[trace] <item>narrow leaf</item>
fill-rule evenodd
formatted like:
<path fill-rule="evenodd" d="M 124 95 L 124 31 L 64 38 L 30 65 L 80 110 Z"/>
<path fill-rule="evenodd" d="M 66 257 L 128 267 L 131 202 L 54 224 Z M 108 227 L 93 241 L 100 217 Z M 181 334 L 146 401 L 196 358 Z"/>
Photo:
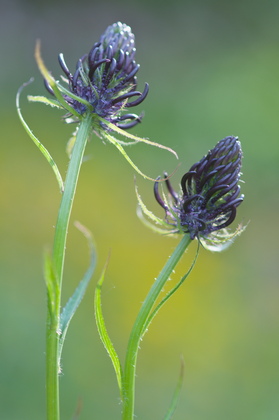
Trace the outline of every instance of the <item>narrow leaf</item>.
<path fill-rule="evenodd" d="M 89 267 L 86 272 L 83 278 L 75 290 L 73 294 L 69 299 L 61 313 L 60 322 L 60 333 L 61 331 L 60 340 L 60 356 L 61 358 L 62 349 L 69 324 L 81 301 L 84 295 L 90 280 L 92 276 L 95 269 L 96 263 L 96 253 L 91 234 L 84 226 L 77 222 L 76 221 L 75 225 L 84 235 L 88 241 L 90 252 L 90 262 Z"/>
<path fill-rule="evenodd" d="M 102 342 L 111 359 L 115 372 L 121 397 L 122 397 L 122 370 L 119 358 L 113 345 L 110 339 L 106 328 L 102 310 L 101 297 L 101 292 L 102 286 L 105 276 L 106 271 L 108 264 L 108 259 L 104 268 L 95 290 L 94 306 L 95 312 L 95 317 L 98 331 Z"/>
<path fill-rule="evenodd" d="M 99 119 L 105 124 L 112 130 L 125 137 L 133 140 L 137 142 L 142 142 L 147 144 L 153 146 L 166 150 L 173 154 L 178 160 L 178 156 L 176 152 L 172 149 L 166 146 L 164 146 L 160 144 L 149 140 L 145 138 L 141 138 L 130 133 L 118 127 L 114 124 L 109 122 L 106 120 L 102 118 Z"/>
<path fill-rule="evenodd" d="M 29 136 L 41 152 L 46 159 L 48 163 L 49 163 L 53 170 L 59 186 L 61 192 L 65 191 L 64 190 L 64 186 L 62 177 L 56 164 L 49 152 L 37 138 L 33 133 L 25 121 L 22 115 L 19 104 L 20 95 L 24 87 L 25 87 L 33 81 L 33 79 L 30 79 L 30 81 L 26 83 L 23 84 L 19 89 L 16 96 L 16 102 L 17 112 L 20 120 L 25 130 Z"/>
<path fill-rule="evenodd" d="M 194 267 L 199 253 L 199 241 L 198 243 L 197 250 L 195 256 L 191 265 L 189 269 L 176 285 L 171 289 L 161 301 L 155 308 L 149 316 L 144 327 L 143 333 L 142 337 L 144 335 L 148 328 L 148 327 L 155 316 L 161 308 L 167 301 L 177 290 L 180 287 L 190 274 Z"/>
<path fill-rule="evenodd" d="M 150 177 L 149 177 L 142 172 L 134 163 L 128 155 L 122 146 L 118 141 L 117 139 L 116 139 L 108 133 L 106 132 L 105 132 L 101 134 L 118 149 L 123 156 L 129 163 L 143 178 L 148 179 L 152 181 L 154 181 L 156 180 Z"/>
<path fill-rule="evenodd" d="M 30 102 L 36 102 L 43 103 L 52 107 L 57 107 L 55 108 L 63 109 L 63 108 L 56 100 L 47 98 L 43 96 L 38 96 L 28 95 L 27 98 Z"/>
<path fill-rule="evenodd" d="M 184 361 L 182 357 L 181 360 L 180 372 L 177 385 L 171 401 L 171 404 L 167 413 L 165 417 L 164 416 L 164 420 L 171 420 L 175 411 L 177 407 L 178 402 L 181 391 L 182 386 L 183 382 L 184 372 Z"/>

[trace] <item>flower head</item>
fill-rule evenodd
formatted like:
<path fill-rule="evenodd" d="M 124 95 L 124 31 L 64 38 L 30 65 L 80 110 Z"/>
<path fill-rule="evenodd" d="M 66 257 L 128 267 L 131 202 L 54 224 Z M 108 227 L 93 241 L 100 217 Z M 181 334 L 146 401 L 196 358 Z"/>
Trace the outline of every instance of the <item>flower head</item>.
<path fill-rule="evenodd" d="M 165 220 L 153 219 L 168 229 L 170 233 L 188 233 L 192 239 L 198 238 L 207 248 L 218 250 L 220 244 L 222 249 L 229 244 L 234 236 L 239 233 L 239 229 L 234 233 L 229 233 L 226 228 L 233 222 L 236 216 L 236 210 L 243 200 L 244 196 L 240 194 L 240 188 L 239 184 L 242 155 L 241 145 L 237 137 L 230 136 L 223 139 L 198 162 L 191 167 L 189 171 L 184 174 L 181 180 L 181 190 L 178 194 L 173 189 L 166 173 L 163 180 L 166 186 L 167 194 L 159 193 L 160 176 L 153 187 L 156 200 L 165 211 Z"/>
<path fill-rule="evenodd" d="M 125 110 L 140 104 L 148 94 L 149 87 L 147 82 L 142 93 L 137 90 L 137 80 L 136 75 L 140 67 L 135 60 L 136 53 L 134 36 L 129 26 L 118 22 L 108 27 L 97 43 L 95 43 L 89 53 L 81 57 L 77 62 L 76 71 L 72 74 L 66 65 L 63 54 L 59 54 L 59 63 L 65 75 L 61 81 L 67 84 L 67 89 L 60 80 L 55 80 L 43 61 L 40 49 L 40 42 L 36 42 L 35 57 L 47 89 L 54 97 L 50 99 L 43 96 L 28 96 L 29 101 L 42 103 L 68 111 L 64 118 L 67 123 L 89 121 L 91 130 L 101 138 L 116 146 L 119 151 L 134 169 L 145 178 L 152 179 L 144 174 L 131 159 L 123 147 L 140 142 L 166 150 L 177 156 L 176 152 L 170 148 L 145 138 L 139 137 L 130 133 L 126 130 L 134 126 L 140 122 L 143 117 L 129 112 L 125 114 Z M 67 151 L 70 157 L 80 125 L 78 125 L 68 144 Z M 114 137 L 114 133 L 123 136 L 125 140 L 120 140 Z"/>
<path fill-rule="evenodd" d="M 67 116 L 70 122 L 79 120 L 75 114 L 82 115 L 90 109 L 91 112 L 122 129 L 126 129 L 132 127 L 141 121 L 142 117 L 131 113 L 123 114 L 124 109 L 133 107 L 139 104 L 144 100 L 148 93 L 149 88 L 146 82 L 143 93 L 136 90 L 137 84 L 136 74 L 141 66 L 135 62 L 135 38 L 130 27 L 125 24 L 118 22 L 108 27 L 99 40 L 99 42 L 95 43 L 89 53 L 83 56 L 78 60 L 75 72 L 72 74 L 66 65 L 63 54 L 59 54 L 59 62 L 62 69 L 65 74 L 69 92 L 63 93 L 63 98 L 71 108 L 75 111 L 74 115 L 70 113 Z M 46 87 L 51 94 L 56 95 L 48 81 L 45 81 Z"/>

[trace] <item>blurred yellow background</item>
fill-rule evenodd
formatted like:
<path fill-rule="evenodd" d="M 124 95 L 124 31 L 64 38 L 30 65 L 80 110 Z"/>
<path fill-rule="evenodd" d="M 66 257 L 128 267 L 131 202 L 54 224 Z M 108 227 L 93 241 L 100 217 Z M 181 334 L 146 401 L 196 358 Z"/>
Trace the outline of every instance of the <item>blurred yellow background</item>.
<path fill-rule="evenodd" d="M 60 196 L 52 171 L 24 131 L 16 115 L 15 96 L 19 86 L 34 75 L 36 81 L 22 93 L 21 111 L 34 132 L 48 149 L 65 175 L 67 164 L 65 146 L 73 128 L 61 122 L 62 114 L 43 105 L 27 103 L 26 94 L 46 94 L 33 57 L 35 39 L 41 38 L 43 58 L 56 77 L 62 74 L 57 61 L 58 53 L 63 52 L 70 69 L 74 69 L 77 59 L 89 50 L 107 26 L 119 20 L 131 26 L 136 36 L 139 87 L 141 91 L 146 81 L 150 84 L 150 92 L 147 98 L 134 112 L 146 112 L 142 125 L 133 129 L 133 133 L 174 148 L 179 155 L 179 167 L 171 182 L 176 186 L 185 171 L 226 135 L 239 135 L 244 151 L 242 192 L 247 196 L 238 210 L 237 222 L 249 223 L 246 230 L 226 252 L 217 255 L 202 249 L 195 269 L 188 280 L 157 316 L 144 339 L 140 353 L 137 374 L 136 414 L 138 419 L 147 420 L 163 419 L 177 380 L 181 354 L 185 361 L 185 379 L 175 420 L 274 420 L 279 418 L 279 304 L 278 262 L 279 54 L 279 3 L 274 1 L 158 1 L 54 1 L 0 0 L 0 18 L 1 150 L 0 155 L 1 211 L 0 378 L 0 418 L 4 420 L 45 419 L 44 359 L 46 300 L 42 273 L 43 251 L 51 246 Z M 120 419 L 120 407 L 116 382 L 110 361 L 98 338 L 93 313 L 94 286 L 110 249 L 111 258 L 103 293 L 103 308 L 109 332 L 122 361 L 132 323 L 149 288 L 178 240 L 157 235 L 143 226 L 135 214 L 134 171 L 114 147 L 93 137 L 86 151 L 87 159 L 82 168 L 69 233 L 63 295 L 66 302 L 87 267 L 88 253 L 85 240 L 72 224 L 77 219 L 92 231 L 98 247 L 98 266 L 87 293 L 70 327 L 64 348 L 61 400 L 62 419 L 70 419 L 80 398 L 83 405 L 81 419 L 110 420 Z M 128 149 L 129 153 L 141 170 L 154 178 L 166 171 L 171 172 L 177 167 L 177 160 L 167 152 L 141 144 Z M 163 217 L 162 209 L 153 200 L 152 183 L 137 177 L 140 193 L 148 206 Z M 188 269 L 197 248 L 194 242 L 172 278 L 172 283 Z"/>

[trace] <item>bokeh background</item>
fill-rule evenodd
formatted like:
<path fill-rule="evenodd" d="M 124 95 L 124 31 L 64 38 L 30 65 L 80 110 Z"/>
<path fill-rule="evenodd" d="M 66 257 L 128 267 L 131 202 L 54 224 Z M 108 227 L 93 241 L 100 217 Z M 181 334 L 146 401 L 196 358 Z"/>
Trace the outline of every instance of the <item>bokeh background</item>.
<path fill-rule="evenodd" d="M 73 69 L 78 58 L 88 51 L 108 25 L 119 20 L 130 25 L 136 35 L 137 60 L 142 65 L 138 75 L 140 89 L 148 80 L 151 92 L 137 111 L 145 110 L 144 123 L 131 132 L 172 147 L 179 153 L 179 165 L 172 184 L 178 184 L 182 174 L 222 138 L 228 135 L 239 135 L 244 153 L 242 189 L 246 197 L 238 212 L 237 220 L 249 226 L 225 253 L 214 254 L 202 249 L 195 269 L 189 279 L 155 319 L 142 343 L 137 372 L 136 414 L 138 419 L 150 420 L 163 419 L 177 380 L 181 355 L 185 361 L 185 379 L 175 420 L 210 420 L 274 420 L 279 418 L 279 294 L 278 271 L 279 45 L 279 2 L 273 1 L 237 0 L 233 1 L 201 0 L 71 1 L 0 0 L 0 18 L 1 150 L 0 155 L 1 211 L 0 376 L 0 418 L 4 420 L 45 419 L 44 358 L 46 301 L 42 267 L 44 250 L 51 247 L 60 195 L 52 172 L 19 123 L 15 108 L 15 95 L 19 86 L 34 75 L 36 81 L 24 91 L 21 101 L 22 111 L 31 128 L 53 155 L 63 175 L 67 167 L 66 144 L 73 128 L 61 123 L 61 113 L 39 104 L 29 104 L 26 99 L 26 94 L 44 94 L 44 88 L 33 57 L 35 39 L 41 38 L 43 56 L 48 68 L 58 77 L 61 73 L 57 60 L 58 53 L 63 52 L 69 67 Z M 109 332 L 122 360 L 132 324 L 149 287 L 177 243 L 176 239 L 161 237 L 145 228 L 135 214 L 134 172 L 114 147 L 93 138 L 86 150 L 87 159 L 82 168 L 72 219 L 81 221 L 93 232 L 98 248 L 98 266 L 87 293 L 70 327 L 65 345 L 61 381 L 61 407 L 63 420 L 71 418 L 80 399 L 83 407 L 80 419 L 120 419 L 120 407 L 116 382 L 110 361 L 98 338 L 93 313 L 94 285 L 110 250 L 111 257 L 103 294 L 103 308 Z M 63 295 L 66 302 L 88 265 L 88 252 L 84 237 L 70 224 Z M 141 144 L 129 149 L 130 155 L 141 169 L 152 177 L 177 168 L 177 160 L 166 152 Z M 148 206 L 162 216 L 162 211 L 152 197 L 152 183 L 137 177 L 140 192 Z M 172 285 L 188 268 L 196 251 L 196 244 L 192 244 L 172 279 Z"/>

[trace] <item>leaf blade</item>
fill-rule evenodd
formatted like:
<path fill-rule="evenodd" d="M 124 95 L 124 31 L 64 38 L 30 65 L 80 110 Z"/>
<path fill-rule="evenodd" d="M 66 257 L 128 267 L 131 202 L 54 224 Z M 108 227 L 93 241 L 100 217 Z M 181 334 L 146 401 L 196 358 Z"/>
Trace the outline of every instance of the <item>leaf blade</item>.
<path fill-rule="evenodd" d="M 61 359 L 62 350 L 65 338 L 70 322 L 78 307 L 85 293 L 96 266 L 96 253 L 94 245 L 91 234 L 85 227 L 78 222 L 76 222 L 75 225 L 84 235 L 88 241 L 90 252 L 90 261 L 89 266 L 82 279 L 76 288 L 74 292 L 67 302 L 63 309 L 61 313 L 60 320 L 60 333 L 61 331 L 60 340 L 60 350 L 59 354 Z"/>
<path fill-rule="evenodd" d="M 177 407 L 179 398 L 181 391 L 183 383 L 184 373 L 184 361 L 182 357 L 181 359 L 180 372 L 176 388 L 173 395 L 169 409 L 164 418 L 164 420 L 171 420 L 175 411 Z"/>
<path fill-rule="evenodd" d="M 154 142 L 147 139 L 136 136 L 118 127 L 114 124 L 109 122 L 103 118 L 100 117 L 100 121 L 101 121 L 106 125 L 113 131 L 125 137 L 133 140 L 136 142 L 142 142 L 147 144 L 153 146 L 163 149 L 172 153 L 178 160 L 178 156 L 176 152 L 172 149 L 159 143 Z"/>
<path fill-rule="evenodd" d="M 192 263 L 188 271 L 184 274 L 180 280 L 165 296 L 159 303 L 152 312 L 149 316 L 144 327 L 142 337 L 143 337 L 153 319 L 158 312 L 161 308 L 167 301 L 176 291 L 184 282 L 190 274 L 194 267 L 198 257 L 199 251 L 199 247 L 200 245 L 198 241 L 198 245 L 196 253 Z"/>
<path fill-rule="evenodd" d="M 156 180 L 152 178 L 143 173 L 136 165 L 129 156 L 126 152 L 123 147 L 119 142 L 118 140 L 113 137 L 113 136 L 106 132 L 103 132 L 102 135 L 105 138 L 117 148 L 123 156 L 134 169 L 136 172 L 140 174 L 143 178 L 148 179 L 152 181 L 154 181 Z"/>
<path fill-rule="evenodd" d="M 115 372 L 120 393 L 122 399 L 122 370 L 119 358 L 109 336 L 106 328 L 103 314 L 102 310 L 101 297 L 101 292 L 104 279 L 108 264 L 108 259 L 95 289 L 94 305 L 95 317 L 98 331 L 102 342 L 111 359 Z"/>
<path fill-rule="evenodd" d="M 64 185 L 63 180 L 58 168 L 54 160 L 48 151 L 33 133 L 24 119 L 22 115 L 21 110 L 19 104 L 20 95 L 24 87 L 25 87 L 33 81 L 33 79 L 30 79 L 30 81 L 26 83 L 23 84 L 19 89 L 16 96 L 16 106 L 18 115 L 21 122 L 24 128 L 28 135 L 44 156 L 51 167 L 54 173 L 58 183 L 61 192 L 65 191 L 64 190 Z"/>
<path fill-rule="evenodd" d="M 42 103 L 46 105 L 48 105 L 55 108 L 62 109 L 64 108 L 56 101 L 57 100 L 47 98 L 43 96 L 38 96 L 28 95 L 27 98 L 30 102 L 35 102 Z"/>

